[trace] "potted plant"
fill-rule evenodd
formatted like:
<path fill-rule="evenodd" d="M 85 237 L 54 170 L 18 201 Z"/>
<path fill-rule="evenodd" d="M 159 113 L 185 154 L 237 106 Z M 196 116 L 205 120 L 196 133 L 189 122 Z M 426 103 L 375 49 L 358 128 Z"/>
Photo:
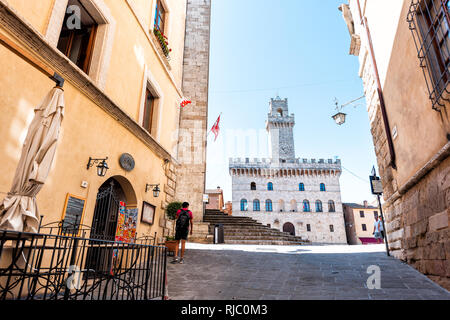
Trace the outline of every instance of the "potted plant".
<path fill-rule="evenodd" d="M 180 202 L 173 202 L 168 204 L 165 211 L 166 211 L 166 215 L 169 220 L 173 221 L 173 235 L 175 232 L 175 224 L 176 214 L 182 207 L 182 203 Z M 176 242 L 174 237 L 172 236 L 167 236 L 166 238 L 165 245 L 168 249 L 169 252 L 175 252 L 175 250 L 177 242 Z"/>

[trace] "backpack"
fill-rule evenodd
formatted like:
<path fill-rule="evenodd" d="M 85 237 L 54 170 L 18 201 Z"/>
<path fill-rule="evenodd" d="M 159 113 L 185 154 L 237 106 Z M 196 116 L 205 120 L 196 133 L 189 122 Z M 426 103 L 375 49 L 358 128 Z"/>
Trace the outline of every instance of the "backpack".
<path fill-rule="evenodd" d="M 187 230 L 189 226 L 189 222 L 190 218 L 189 211 L 185 210 L 181 210 L 180 214 L 177 221 L 176 222 L 176 229 L 179 230 Z"/>

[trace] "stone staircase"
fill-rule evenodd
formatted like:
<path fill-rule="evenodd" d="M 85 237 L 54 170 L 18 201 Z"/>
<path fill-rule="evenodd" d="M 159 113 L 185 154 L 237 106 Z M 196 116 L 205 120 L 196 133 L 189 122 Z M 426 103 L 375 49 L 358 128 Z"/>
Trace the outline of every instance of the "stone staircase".
<path fill-rule="evenodd" d="M 261 245 L 302 245 L 308 243 L 307 241 L 303 240 L 299 237 L 293 236 L 287 233 L 281 232 L 279 230 L 270 228 L 248 217 L 237 217 L 229 216 L 217 210 L 206 210 L 204 218 L 204 222 L 210 223 L 209 232 L 213 235 L 215 225 L 220 224 L 224 225 L 224 236 L 226 244 L 238 244 Z"/>

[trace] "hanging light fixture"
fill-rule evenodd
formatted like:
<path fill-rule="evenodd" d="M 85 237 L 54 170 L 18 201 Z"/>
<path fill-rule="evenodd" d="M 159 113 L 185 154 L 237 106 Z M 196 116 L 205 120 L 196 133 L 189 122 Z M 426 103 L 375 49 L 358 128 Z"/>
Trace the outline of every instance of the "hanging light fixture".
<path fill-rule="evenodd" d="M 337 113 L 333 116 L 332 117 L 335 122 L 339 125 L 343 125 L 345 123 L 347 114 L 346 114 L 342 112 L 343 108 L 349 105 L 353 104 L 358 101 L 366 97 L 364 96 L 361 97 L 356 99 L 349 102 L 345 104 L 340 106 L 338 101 L 337 98 L 334 99 Z M 358 105 L 355 106 L 355 107 L 356 108 Z"/>
<path fill-rule="evenodd" d="M 93 164 L 98 164 L 97 167 L 97 174 L 99 177 L 103 177 L 106 176 L 107 170 L 108 172 L 109 167 L 106 161 L 107 159 L 108 161 L 108 157 L 107 157 L 103 159 L 94 159 L 90 157 L 87 166 L 87 170 L 88 170 L 95 165 Z"/>
<path fill-rule="evenodd" d="M 341 125 L 345 123 L 346 118 L 346 114 L 341 112 L 340 112 L 336 114 L 332 117 L 338 125 Z"/>
<path fill-rule="evenodd" d="M 153 196 L 156 198 L 158 198 L 161 190 L 160 189 L 159 184 L 156 185 L 148 184 L 146 186 L 146 194 L 153 186 Z"/>

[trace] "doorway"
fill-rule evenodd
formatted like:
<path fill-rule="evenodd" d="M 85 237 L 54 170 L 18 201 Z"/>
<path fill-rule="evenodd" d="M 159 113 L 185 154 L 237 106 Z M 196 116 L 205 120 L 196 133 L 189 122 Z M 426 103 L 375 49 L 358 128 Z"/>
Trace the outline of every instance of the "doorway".
<path fill-rule="evenodd" d="M 293 236 L 295 236 L 295 228 L 293 224 L 288 222 L 289 223 L 285 223 L 283 227 L 283 232 L 286 232 Z"/>
<path fill-rule="evenodd" d="M 114 242 L 116 234 L 119 210 L 127 205 L 125 193 L 120 183 L 114 178 L 110 178 L 105 183 L 101 185 L 98 191 L 91 228 L 91 239 L 101 240 Z M 89 270 L 89 274 L 94 274 L 94 276 L 100 274 L 106 274 L 110 272 L 113 260 L 114 250 L 110 248 L 102 248 L 101 243 L 95 243 L 95 246 L 90 246 L 87 252 L 86 261 L 86 269 Z"/>

